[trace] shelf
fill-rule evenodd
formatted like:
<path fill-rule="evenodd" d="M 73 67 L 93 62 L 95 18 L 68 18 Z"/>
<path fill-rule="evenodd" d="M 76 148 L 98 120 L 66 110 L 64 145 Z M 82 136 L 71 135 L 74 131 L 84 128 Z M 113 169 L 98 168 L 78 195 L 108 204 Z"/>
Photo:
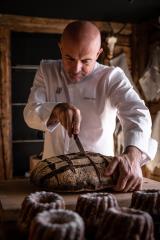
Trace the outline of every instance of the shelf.
<path fill-rule="evenodd" d="M 10 67 L 13 69 L 22 69 L 31 70 L 34 69 L 32 70 L 37 70 L 37 69 L 39 65 L 18 65 Z"/>
<path fill-rule="evenodd" d="M 27 143 L 33 143 L 42 142 L 43 144 L 44 140 L 42 139 L 37 139 L 25 140 L 21 139 L 23 140 L 13 140 L 12 143 L 24 143 L 22 142 Z"/>
<path fill-rule="evenodd" d="M 26 106 L 26 103 L 12 103 L 12 106 Z"/>

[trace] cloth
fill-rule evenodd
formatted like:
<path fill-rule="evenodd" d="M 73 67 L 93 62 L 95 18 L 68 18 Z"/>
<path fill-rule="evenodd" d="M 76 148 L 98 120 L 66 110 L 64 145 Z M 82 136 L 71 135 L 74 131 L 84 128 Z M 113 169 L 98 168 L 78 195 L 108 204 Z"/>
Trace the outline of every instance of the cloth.
<path fill-rule="evenodd" d="M 132 78 L 127 62 L 127 58 L 125 53 L 123 52 L 116 56 L 114 56 L 111 60 L 110 58 L 109 65 L 112 66 L 119 67 L 123 70 L 127 77 L 130 81 L 134 89 L 139 95 L 140 96 L 139 90 L 138 89 L 134 83 L 132 79 Z M 115 131 L 114 136 L 114 140 L 115 154 L 119 155 L 122 151 L 123 143 L 123 135 L 122 126 L 121 126 L 118 118 L 117 117 L 117 122 Z"/>
<path fill-rule="evenodd" d="M 160 170 L 160 111 L 158 111 L 155 118 L 153 122 L 153 127 L 152 136 L 158 143 L 158 148 L 155 156 L 153 160 L 154 161 L 150 161 L 148 164 L 147 162 L 147 165 L 151 172 L 153 172 L 155 168 L 159 168 Z M 160 176 L 160 172 L 159 170 L 159 174 Z"/>
<path fill-rule="evenodd" d="M 110 66 L 120 67 L 124 72 L 130 81 L 134 88 L 137 93 L 139 94 L 139 90 L 138 89 L 134 83 L 127 63 L 127 58 L 125 53 L 124 52 L 120 54 L 119 55 L 112 58 L 109 62 Z"/>
<path fill-rule="evenodd" d="M 67 133 L 61 124 L 57 123 L 52 126 L 47 127 L 47 122 L 55 105 L 61 102 L 67 102 L 71 103 L 80 109 L 82 117 L 81 128 L 79 136 L 86 152 L 87 151 L 95 152 L 110 156 L 114 156 L 114 150 L 113 135 L 116 123 L 116 116 L 117 114 L 122 125 L 124 137 L 124 148 L 129 145 L 133 145 L 137 147 L 150 158 L 153 158 L 155 154 L 155 148 L 153 152 L 149 152 L 149 141 L 151 134 L 151 119 L 149 111 L 145 105 L 143 100 L 140 99 L 138 95 L 134 90 L 130 82 L 124 73 L 123 70 L 118 67 L 111 67 L 100 64 L 97 62 L 93 71 L 81 81 L 74 84 L 68 84 L 67 81 L 61 60 L 42 60 L 36 74 L 27 104 L 24 110 L 24 118 L 27 124 L 32 128 L 39 129 L 45 132 L 43 159 L 58 155 L 71 153 L 79 151 L 73 138 L 69 138 Z M 153 146 L 155 143 L 153 140 Z"/>
<path fill-rule="evenodd" d="M 141 86 L 144 93 L 145 97 L 147 101 L 158 101 L 160 98 L 160 45 L 157 45 L 152 47 L 152 51 L 150 57 L 147 67 L 143 75 L 139 80 L 139 82 Z"/>

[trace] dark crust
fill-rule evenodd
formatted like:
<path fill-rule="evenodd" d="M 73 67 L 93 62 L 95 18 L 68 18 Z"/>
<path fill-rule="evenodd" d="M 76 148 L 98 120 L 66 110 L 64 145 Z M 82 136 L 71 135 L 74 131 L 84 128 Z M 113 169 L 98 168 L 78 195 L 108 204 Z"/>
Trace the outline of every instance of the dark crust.
<path fill-rule="evenodd" d="M 60 155 L 56 157 L 56 163 L 52 160 L 53 158 L 46 159 L 39 162 L 36 168 L 31 172 L 30 179 L 31 183 L 40 187 L 44 189 L 53 191 L 58 192 L 76 192 L 93 191 L 97 191 L 101 190 L 110 189 L 114 186 L 114 181 L 112 177 L 108 178 L 108 180 L 106 180 L 106 184 L 102 181 L 102 177 L 99 171 L 99 167 L 104 168 L 108 165 L 109 160 L 113 157 L 109 157 L 98 153 L 89 152 L 85 152 L 87 153 L 85 155 L 80 153 L 72 153 L 65 155 Z M 65 184 L 65 182 L 60 182 L 59 180 L 59 176 L 65 172 L 69 170 L 73 175 L 76 174 L 76 169 L 80 169 L 85 168 L 93 166 L 93 170 L 96 175 L 97 175 L 97 179 L 96 182 L 88 181 L 82 181 L 78 180 L 78 185 L 77 183 Z M 89 162 L 84 163 L 83 165 L 81 164 L 76 163 L 76 160 L 84 159 L 85 158 L 83 157 L 88 158 Z M 55 187 L 50 186 L 50 179 L 54 177 L 57 182 L 54 186 Z M 92 160 L 92 157 L 99 157 L 100 161 L 98 162 L 94 162 L 94 160 Z M 59 164 L 62 162 L 66 162 L 66 164 L 56 168 L 56 164 Z M 47 171 L 46 174 L 41 175 L 41 172 L 45 172 L 48 168 L 51 171 Z M 103 163 L 103 167 L 101 167 L 102 165 L 101 164 Z M 37 167 L 41 166 L 39 169 Z"/>

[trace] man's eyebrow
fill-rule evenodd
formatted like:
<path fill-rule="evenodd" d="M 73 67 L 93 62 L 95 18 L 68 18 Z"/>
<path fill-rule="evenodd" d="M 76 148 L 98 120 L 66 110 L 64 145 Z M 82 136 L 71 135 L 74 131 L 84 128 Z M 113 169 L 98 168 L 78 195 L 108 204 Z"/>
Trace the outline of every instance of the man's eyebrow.
<path fill-rule="evenodd" d="M 65 57 L 68 57 L 74 59 L 73 57 L 68 54 L 65 54 Z"/>
<path fill-rule="evenodd" d="M 76 59 L 75 58 L 71 56 L 68 54 L 67 54 L 64 56 L 72 59 Z M 83 59 L 80 61 L 89 61 L 93 59 L 90 58 L 85 58 L 87 59 Z"/>

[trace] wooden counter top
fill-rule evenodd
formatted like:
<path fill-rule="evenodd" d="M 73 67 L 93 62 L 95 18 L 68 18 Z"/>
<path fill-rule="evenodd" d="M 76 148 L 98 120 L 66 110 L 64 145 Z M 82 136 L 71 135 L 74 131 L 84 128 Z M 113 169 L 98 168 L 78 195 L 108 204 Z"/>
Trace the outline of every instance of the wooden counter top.
<path fill-rule="evenodd" d="M 26 196 L 32 192 L 38 191 L 41 190 L 31 184 L 28 179 L 16 179 L 12 180 L 0 181 L 0 200 L 2 204 L 3 210 L 3 216 L 2 216 L 4 221 L 11 221 L 16 219 L 18 214 L 21 207 L 21 204 L 25 197 Z M 80 193 L 73 194 L 69 193 L 59 193 L 62 197 L 63 195 L 66 204 L 66 208 L 75 210 L 76 201 Z M 113 193 L 116 197 L 120 206 L 129 206 L 130 204 L 132 193 Z M 143 189 L 159 189 L 160 191 L 160 182 L 146 178 L 144 178 L 143 187 Z"/>

